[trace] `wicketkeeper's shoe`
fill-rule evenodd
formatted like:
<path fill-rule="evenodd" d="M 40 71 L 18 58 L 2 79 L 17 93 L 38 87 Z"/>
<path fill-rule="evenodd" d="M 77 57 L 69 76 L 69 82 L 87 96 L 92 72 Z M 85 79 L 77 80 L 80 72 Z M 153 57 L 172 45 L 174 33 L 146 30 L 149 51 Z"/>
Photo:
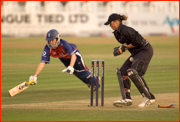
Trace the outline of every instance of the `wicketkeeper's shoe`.
<path fill-rule="evenodd" d="M 155 103 L 155 99 L 150 99 L 149 105 L 150 104 L 151 105 Z"/>
<path fill-rule="evenodd" d="M 144 98 L 144 99 L 141 104 L 138 105 L 138 107 L 145 107 L 149 105 L 152 105 L 155 101 L 155 99 L 149 99 L 145 97 Z"/>
<path fill-rule="evenodd" d="M 130 99 L 121 99 L 116 101 L 112 104 L 117 107 L 128 106 L 132 105 L 132 100 Z"/>

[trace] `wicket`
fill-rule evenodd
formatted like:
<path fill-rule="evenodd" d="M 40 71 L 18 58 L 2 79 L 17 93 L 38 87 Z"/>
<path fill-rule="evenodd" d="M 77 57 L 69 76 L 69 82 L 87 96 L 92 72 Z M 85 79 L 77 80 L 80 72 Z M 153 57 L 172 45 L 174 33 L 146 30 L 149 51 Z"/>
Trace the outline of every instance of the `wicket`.
<path fill-rule="evenodd" d="M 103 63 L 102 64 L 102 69 L 101 84 L 101 106 L 104 106 L 104 60 L 92 60 L 92 64 L 91 69 L 92 67 L 91 80 L 91 95 L 90 102 L 90 106 L 93 106 L 93 92 L 94 80 L 93 82 L 94 74 L 94 62 L 96 62 L 96 106 L 98 106 L 98 97 L 99 83 L 98 84 L 99 78 L 99 62 Z"/>

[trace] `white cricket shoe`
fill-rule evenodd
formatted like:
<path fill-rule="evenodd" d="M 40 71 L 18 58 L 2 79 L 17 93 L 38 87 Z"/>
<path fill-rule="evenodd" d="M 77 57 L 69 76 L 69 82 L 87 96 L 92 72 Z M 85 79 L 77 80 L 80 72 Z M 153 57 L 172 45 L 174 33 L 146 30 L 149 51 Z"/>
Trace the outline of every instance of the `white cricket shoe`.
<path fill-rule="evenodd" d="M 144 98 L 144 99 L 141 104 L 138 105 L 138 107 L 145 107 L 149 105 L 153 105 L 151 104 L 155 103 L 155 99 L 149 99 L 145 97 Z"/>
<path fill-rule="evenodd" d="M 155 103 L 155 99 L 150 99 L 149 105 L 150 104 L 151 105 Z"/>
<path fill-rule="evenodd" d="M 119 99 L 121 100 L 114 101 L 113 105 L 117 107 L 128 106 L 132 105 L 132 100 L 130 99 Z"/>

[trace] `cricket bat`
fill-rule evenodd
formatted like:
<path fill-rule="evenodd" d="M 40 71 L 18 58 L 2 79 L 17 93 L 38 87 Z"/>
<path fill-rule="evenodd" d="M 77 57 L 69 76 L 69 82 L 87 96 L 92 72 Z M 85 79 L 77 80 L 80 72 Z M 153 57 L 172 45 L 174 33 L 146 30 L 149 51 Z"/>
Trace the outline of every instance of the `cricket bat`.
<path fill-rule="evenodd" d="M 26 81 L 9 90 L 9 95 L 12 97 L 24 90 L 28 88 L 31 83 L 33 83 L 33 79 L 32 81 L 26 82 Z"/>

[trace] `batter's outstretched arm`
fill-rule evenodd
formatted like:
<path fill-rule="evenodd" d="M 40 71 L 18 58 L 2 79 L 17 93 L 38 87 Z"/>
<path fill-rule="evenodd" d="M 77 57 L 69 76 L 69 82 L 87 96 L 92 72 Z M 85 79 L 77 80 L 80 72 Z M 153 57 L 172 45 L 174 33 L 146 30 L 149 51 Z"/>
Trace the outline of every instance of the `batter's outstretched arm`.
<path fill-rule="evenodd" d="M 30 76 L 29 81 L 32 81 L 33 79 L 33 83 L 30 84 L 33 85 L 37 84 L 37 77 L 44 67 L 45 66 L 45 62 L 41 62 L 38 67 L 34 76 Z"/>
<path fill-rule="evenodd" d="M 45 62 L 41 62 L 38 67 L 35 74 L 38 75 L 39 75 L 40 71 L 41 72 L 45 65 Z"/>

